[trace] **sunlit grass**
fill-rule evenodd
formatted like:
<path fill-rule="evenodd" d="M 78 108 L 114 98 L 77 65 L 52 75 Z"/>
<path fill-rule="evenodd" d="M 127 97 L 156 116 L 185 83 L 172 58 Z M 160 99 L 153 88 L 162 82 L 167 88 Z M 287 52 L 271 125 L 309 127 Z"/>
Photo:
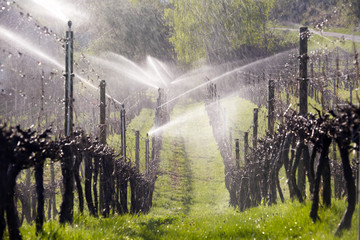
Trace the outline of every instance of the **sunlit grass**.
<path fill-rule="evenodd" d="M 76 216 L 73 225 L 60 226 L 57 222 L 46 222 L 43 233 L 36 237 L 34 224 L 23 227 L 21 231 L 25 239 L 207 239 L 327 239 L 356 239 L 357 231 L 357 210 L 353 217 L 352 229 L 344 232 L 341 238 L 334 237 L 334 233 L 344 211 L 346 206 L 345 201 L 334 201 L 330 209 L 320 208 L 319 213 L 321 220 L 314 224 L 309 217 L 310 201 L 303 204 L 296 202 L 288 202 L 285 204 L 278 204 L 270 207 L 262 206 L 250 209 L 240 213 L 231 208 L 227 208 L 213 214 L 204 214 L 199 210 L 190 216 L 182 214 L 164 214 L 158 215 L 156 209 L 147 215 L 132 216 L 128 215 L 111 217 L 106 219 L 102 218 L 99 219 L 88 216 Z"/>

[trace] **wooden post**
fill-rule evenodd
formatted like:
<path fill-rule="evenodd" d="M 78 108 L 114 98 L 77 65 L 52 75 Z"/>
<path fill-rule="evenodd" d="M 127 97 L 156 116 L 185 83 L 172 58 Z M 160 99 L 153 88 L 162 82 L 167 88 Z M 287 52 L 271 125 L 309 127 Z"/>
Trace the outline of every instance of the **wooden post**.
<path fill-rule="evenodd" d="M 149 173 L 149 153 L 150 155 L 149 150 L 149 138 L 148 134 L 147 134 L 145 142 L 145 161 L 146 175 L 150 174 Z"/>
<path fill-rule="evenodd" d="M 299 71 L 300 77 L 299 75 L 300 87 L 299 91 L 300 93 L 299 100 L 300 114 L 304 116 L 308 113 L 308 100 L 307 102 L 308 94 L 308 88 L 307 67 L 307 63 L 308 59 L 307 50 L 308 28 L 306 27 L 301 27 L 300 30 L 300 52 L 299 50 L 300 56 L 299 55 L 300 62 L 299 67 Z"/>
<path fill-rule="evenodd" d="M 137 170 L 139 170 L 139 154 L 140 150 L 139 141 L 140 133 L 141 132 L 137 131 L 135 133 L 135 165 Z"/>
<path fill-rule="evenodd" d="M 124 104 L 122 104 L 121 115 L 121 142 L 122 156 L 125 162 L 126 160 L 127 162 L 126 155 L 126 130 L 125 113 L 126 113 L 125 110 Z"/>
<path fill-rule="evenodd" d="M 235 158 L 236 168 L 239 169 L 240 169 L 240 154 L 239 143 L 239 139 L 235 139 L 235 153 L 236 157 Z"/>
<path fill-rule="evenodd" d="M 354 82 L 354 88 L 358 88 L 359 74 L 359 67 L 358 54 L 356 48 L 355 42 L 353 43 L 354 49 L 354 56 L 355 60 L 354 62 L 356 70 L 356 78 Z"/>
<path fill-rule="evenodd" d="M 253 126 L 254 124 L 253 129 L 253 148 L 256 149 L 257 147 L 257 141 L 258 125 L 258 108 L 254 108 L 253 111 Z"/>
<path fill-rule="evenodd" d="M 100 85 L 100 143 L 102 144 L 106 144 L 106 122 L 105 124 L 106 118 L 106 99 L 105 90 L 106 84 L 105 80 L 101 80 Z"/>
<path fill-rule="evenodd" d="M 247 157 L 248 153 L 249 144 L 248 141 L 248 132 L 245 132 L 244 137 L 244 159 L 246 164 L 248 164 L 249 161 Z"/>
<path fill-rule="evenodd" d="M 274 81 L 270 79 L 268 83 L 268 129 L 271 135 L 274 133 L 274 129 L 275 113 L 275 100 L 274 85 Z"/>
<path fill-rule="evenodd" d="M 339 60 L 338 51 L 337 49 L 336 65 L 336 78 L 334 80 L 334 84 L 333 88 L 334 87 L 333 91 L 334 91 L 333 105 L 333 109 L 334 111 L 338 103 L 337 100 L 337 94 L 339 82 L 340 81 L 339 78 L 340 74 L 339 67 Z"/>
<path fill-rule="evenodd" d="M 308 27 L 300 27 L 300 37 L 299 60 L 299 83 L 299 112 L 301 116 L 306 116 L 308 112 L 308 84 L 307 67 L 308 57 L 307 53 L 308 47 L 307 43 L 308 37 Z M 305 159 L 307 156 L 307 154 L 303 154 L 303 159 L 301 159 L 298 166 L 298 185 L 299 189 L 303 196 L 305 195 L 305 166 L 304 161 L 310 162 L 310 159 Z M 300 142 L 305 140 L 301 137 Z M 304 151 L 306 149 L 300 149 L 300 151 Z"/>
<path fill-rule="evenodd" d="M 56 194 L 55 189 L 56 191 L 55 180 L 55 176 L 54 163 L 51 159 L 50 164 L 51 182 L 51 194 L 50 198 L 52 207 L 52 218 L 55 219 L 57 213 L 56 206 Z"/>
<path fill-rule="evenodd" d="M 353 95 L 352 90 L 353 92 L 353 83 L 350 78 L 349 74 L 347 75 L 347 79 L 349 86 L 350 91 L 349 89 L 350 95 L 350 104 L 352 104 L 352 100 L 353 96 L 351 95 Z"/>
<path fill-rule="evenodd" d="M 314 80 L 314 69 L 313 62 L 312 60 L 310 65 L 311 71 L 310 69 L 311 73 L 311 97 L 316 99 L 316 91 L 314 85 L 315 85 Z"/>

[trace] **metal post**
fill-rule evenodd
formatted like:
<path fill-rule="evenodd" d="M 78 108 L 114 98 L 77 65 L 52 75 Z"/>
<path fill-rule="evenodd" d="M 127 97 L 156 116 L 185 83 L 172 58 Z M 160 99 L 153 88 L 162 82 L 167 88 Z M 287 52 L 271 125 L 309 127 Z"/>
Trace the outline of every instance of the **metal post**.
<path fill-rule="evenodd" d="M 145 142 L 145 160 L 146 174 L 149 174 L 149 138 L 148 134 L 147 134 Z"/>
<path fill-rule="evenodd" d="M 253 149 L 256 149 L 257 147 L 257 141 L 258 125 L 258 108 L 254 108 L 253 111 L 253 126 L 254 124 L 253 129 Z"/>
<path fill-rule="evenodd" d="M 236 163 L 237 170 L 238 169 L 240 169 L 240 152 L 239 143 L 239 139 L 235 139 L 235 151 L 236 159 L 235 157 Z"/>
<path fill-rule="evenodd" d="M 105 90 L 106 84 L 105 80 L 101 80 L 100 85 L 100 143 L 102 144 L 106 144 L 106 122 L 105 124 L 106 118 L 106 97 Z"/>
<path fill-rule="evenodd" d="M 139 141 L 140 133 L 141 132 L 137 131 L 135 133 L 135 165 L 137 170 L 139 170 L 139 154 L 140 150 Z"/>
<path fill-rule="evenodd" d="M 274 85 L 274 81 L 270 79 L 268 83 L 268 129 L 271 135 L 272 134 L 274 133 L 275 110 L 275 100 Z"/>
<path fill-rule="evenodd" d="M 123 158 L 126 162 L 126 131 L 125 114 L 125 109 L 124 104 L 122 104 L 121 115 L 121 145 Z"/>
<path fill-rule="evenodd" d="M 66 77 L 65 86 L 65 136 L 69 136 L 72 134 L 73 128 L 73 75 L 74 77 L 73 70 L 73 31 L 71 31 L 71 27 L 72 23 L 70 20 L 68 23 L 69 28 L 66 32 L 66 49 L 65 70 L 65 79 Z"/>

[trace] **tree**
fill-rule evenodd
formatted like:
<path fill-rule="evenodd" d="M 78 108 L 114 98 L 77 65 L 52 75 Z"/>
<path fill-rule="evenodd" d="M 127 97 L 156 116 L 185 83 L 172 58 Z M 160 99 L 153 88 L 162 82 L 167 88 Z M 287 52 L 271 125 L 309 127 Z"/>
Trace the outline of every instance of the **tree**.
<path fill-rule="evenodd" d="M 185 63 L 191 63 L 206 59 L 207 62 L 221 62 L 225 60 L 244 53 L 251 48 L 268 49 L 268 31 L 267 27 L 269 16 L 269 12 L 273 4 L 273 0 L 220 0 L 170 0 L 171 7 L 165 8 L 165 16 L 168 24 L 171 28 L 171 36 L 170 41 L 174 46 L 178 58 Z"/>
<path fill-rule="evenodd" d="M 148 55 L 164 60 L 171 60 L 173 56 L 171 44 L 168 42 L 169 37 L 168 28 L 164 25 L 163 8 L 165 2 L 158 0 L 112 0 L 104 2 L 94 0 L 92 4 L 88 4 L 93 9 L 90 9 L 93 14 L 92 19 L 95 20 L 91 22 L 93 34 L 92 38 L 96 39 L 89 47 L 97 52 L 106 51 L 111 51 L 125 56 L 133 60 L 143 60 Z M 100 10 L 101 14 L 97 14 Z"/>

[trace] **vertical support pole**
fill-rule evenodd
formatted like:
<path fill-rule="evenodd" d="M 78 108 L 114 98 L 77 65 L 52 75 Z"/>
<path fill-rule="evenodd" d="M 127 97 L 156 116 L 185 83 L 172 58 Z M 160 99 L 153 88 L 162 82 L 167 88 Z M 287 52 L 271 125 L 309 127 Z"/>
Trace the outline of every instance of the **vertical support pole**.
<path fill-rule="evenodd" d="M 324 112 L 327 108 L 325 100 L 325 92 L 324 90 L 326 85 L 327 79 L 325 69 L 325 65 L 324 63 L 322 69 L 322 73 L 324 80 L 319 82 L 322 84 L 320 84 L 321 100 L 321 105 Z"/>
<path fill-rule="evenodd" d="M 155 128 L 159 127 L 162 124 L 158 121 L 160 121 L 161 109 L 161 107 L 160 107 L 162 103 L 162 89 L 160 88 L 159 87 L 158 92 L 157 105 L 155 113 Z"/>
<path fill-rule="evenodd" d="M 316 93 L 314 85 L 315 85 L 314 78 L 314 70 L 313 61 L 315 60 L 312 60 L 310 65 L 311 77 L 310 75 L 311 79 L 311 97 L 316 99 Z"/>
<path fill-rule="evenodd" d="M 274 81 L 270 79 L 268 83 L 268 129 L 271 135 L 273 135 L 274 131 L 275 112 L 275 96 L 274 85 Z"/>
<path fill-rule="evenodd" d="M 350 104 L 352 104 L 352 100 L 353 96 L 351 95 L 353 95 L 352 90 L 353 92 L 353 83 L 350 78 L 349 73 L 347 76 L 347 80 L 349 85 L 350 99 Z"/>
<path fill-rule="evenodd" d="M 360 185 L 360 177 L 359 164 L 358 165 L 357 182 L 357 196 L 358 204 L 359 204 L 359 203 L 360 195 L 359 197 L 360 191 L 359 187 Z M 360 209 L 359 205 L 358 206 L 358 215 L 359 213 L 358 219 L 359 223 L 358 224 L 358 240 L 360 240 Z M 358 156 L 357 161 L 359 163 L 359 158 Z M 360 139 L 358 143 L 359 145 L 360 143 Z M 360 134 L 360 131 L 357 133 Z"/>
<path fill-rule="evenodd" d="M 100 85 L 100 143 L 102 144 L 106 144 L 106 104 L 106 97 L 105 90 L 106 84 L 105 80 L 101 80 Z"/>
<path fill-rule="evenodd" d="M 95 128 L 96 124 L 96 122 L 95 118 L 96 120 L 95 115 L 95 108 L 92 108 L 92 118 L 93 130 L 92 128 L 93 132 L 93 135 L 97 135 L 96 132 Z"/>
<path fill-rule="evenodd" d="M 57 213 L 56 206 L 56 195 L 55 176 L 54 163 L 51 159 L 50 164 L 51 182 L 51 194 L 50 198 L 52 207 L 52 219 L 55 219 Z"/>
<path fill-rule="evenodd" d="M 257 142 L 258 126 L 258 108 L 254 108 L 253 111 L 253 126 L 254 124 L 253 129 L 253 149 L 256 149 L 257 147 Z"/>
<path fill-rule="evenodd" d="M 300 47 L 299 51 L 300 55 L 299 58 L 300 62 L 299 67 L 299 72 L 300 90 L 299 88 L 300 94 L 299 101 L 300 113 L 303 117 L 304 116 L 308 113 L 308 87 L 307 70 L 308 54 L 307 56 L 308 43 L 307 45 L 308 33 L 308 28 L 306 27 L 301 27 L 300 30 Z"/>
<path fill-rule="evenodd" d="M 248 132 L 245 132 L 244 137 L 244 159 L 246 164 L 248 164 L 248 162 L 249 162 L 247 157 L 248 153 L 249 146 L 248 139 Z"/>
<path fill-rule="evenodd" d="M 235 139 L 235 152 L 236 168 L 239 169 L 240 169 L 240 154 L 239 143 L 239 139 Z"/>
<path fill-rule="evenodd" d="M 125 113 L 125 109 L 124 104 L 122 104 L 121 115 L 121 143 L 122 155 L 125 162 L 126 160 L 126 130 Z"/>
<path fill-rule="evenodd" d="M 356 49 L 356 47 L 355 42 L 353 43 L 354 49 L 354 56 L 355 60 L 354 62 L 356 70 L 356 78 L 354 82 L 354 88 L 358 88 L 359 74 L 359 68 L 358 53 Z"/>
<path fill-rule="evenodd" d="M 26 194 L 25 195 L 25 202 L 26 208 L 23 208 L 24 214 L 27 221 L 29 224 L 32 220 L 31 215 L 31 176 L 30 169 L 26 169 L 25 172 L 26 172 L 25 183 Z M 34 215 L 33 217 L 35 217 Z"/>
<path fill-rule="evenodd" d="M 307 42 L 308 38 L 308 27 L 301 27 L 299 36 L 300 36 L 299 60 L 299 83 L 300 81 L 299 88 L 299 109 L 300 115 L 305 116 L 308 112 L 308 83 L 307 68 L 308 56 L 307 54 L 308 46 Z M 310 159 L 301 159 L 298 166 L 298 185 L 299 189 L 303 196 L 305 195 L 305 161 L 309 162 Z M 307 154 L 303 154 L 303 158 L 307 157 Z M 300 141 L 304 141 L 302 135 Z"/>
<path fill-rule="evenodd" d="M 150 174 L 149 173 L 149 138 L 148 134 L 147 134 L 145 142 L 145 161 L 146 175 Z"/>
<path fill-rule="evenodd" d="M 338 103 L 337 100 L 337 94 L 339 82 L 339 78 L 340 74 L 339 69 L 339 61 L 338 50 L 337 48 L 336 64 L 336 77 L 334 81 L 334 90 L 333 88 L 334 94 L 333 105 L 333 109 L 334 111 Z"/>
<path fill-rule="evenodd" d="M 66 77 L 65 84 L 65 136 L 69 136 L 72 134 L 73 128 L 73 73 L 73 31 L 71 31 L 71 27 L 72 23 L 70 20 L 68 23 L 69 28 L 66 32 L 66 49 L 65 70 L 65 79 Z"/>
<path fill-rule="evenodd" d="M 105 145 L 106 143 L 106 97 L 105 90 L 106 84 L 105 80 L 101 80 L 100 85 L 100 135 L 99 139 L 100 143 Z M 102 213 L 102 209 L 105 209 L 104 204 L 104 181 L 105 183 L 104 168 L 105 164 L 103 164 L 105 160 L 106 159 L 102 159 L 101 161 L 100 168 L 100 176 L 99 197 L 99 207 Z"/>
<path fill-rule="evenodd" d="M 135 165 L 137 170 L 139 170 L 139 159 L 140 147 L 139 143 L 140 133 L 141 132 L 137 131 L 135 133 Z"/>

